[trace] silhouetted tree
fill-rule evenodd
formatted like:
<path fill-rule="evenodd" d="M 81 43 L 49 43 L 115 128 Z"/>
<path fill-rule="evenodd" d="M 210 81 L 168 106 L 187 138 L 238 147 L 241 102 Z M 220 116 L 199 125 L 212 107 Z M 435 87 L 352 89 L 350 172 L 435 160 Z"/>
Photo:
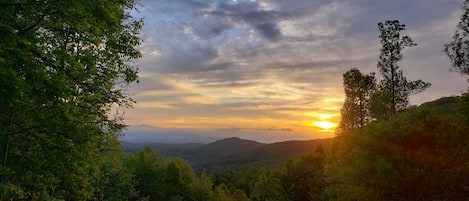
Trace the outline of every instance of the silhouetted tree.
<path fill-rule="evenodd" d="M 450 59 L 453 67 L 462 75 L 469 75 L 469 0 L 466 0 L 462 5 L 463 11 L 464 9 L 464 14 L 460 18 L 460 20 L 457 26 L 457 29 L 454 34 L 453 39 L 450 43 L 446 44 L 444 50 Z M 469 82 L 469 77 L 468 80 Z"/>
<path fill-rule="evenodd" d="M 363 127 L 367 123 L 371 120 L 369 103 L 371 94 L 372 94 L 376 87 L 376 80 L 373 72 L 368 75 L 363 75 L 357 68 L 352 68 L 352 69 L 343 74 L 343 82 L 345 94 L 346 96 L 343 107 L 341 110 L 341 119 L 338 131 L 339 135 L 344 132 L 350 130 Z"/>
<path fill-rule="evenodd" d="M 408 96 L 414 94 L 418 93 L 430 87 L 430 83 L 419 80 L 408 82 L 397 64 L 398 61 L 402 60 L 403 56 L 401 52 L 405 47 L 409 47 L 417 45 L 409 36 L 401 36 L 400 32 L 405 30 L 405 25 L 400 23 L 397 19 L 393 21 L 387 21 L 384 23 L 378 23 L 378 28 L 380 32 L 380 36 L 382 46 L 380 50 L 380 54 L 377 66 L 382 78 L 380 81 L 378 88 L 378 92 L 374 95 L 373 101 L 376 101 L 373 103 L 374 113 L 376 118 L 382 118 L 395 114 L 408 106 Z"/>

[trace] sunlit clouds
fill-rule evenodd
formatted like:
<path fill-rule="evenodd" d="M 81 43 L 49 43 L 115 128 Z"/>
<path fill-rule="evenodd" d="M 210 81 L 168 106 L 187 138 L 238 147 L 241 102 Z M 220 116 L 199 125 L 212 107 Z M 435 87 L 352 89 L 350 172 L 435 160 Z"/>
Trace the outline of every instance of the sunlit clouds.
<path fill-rule="evenodd" d="M 191 0 L 161 1 L 143 0 L 134 16 L 144 18 L 145 24 L 141 34 L 143 41 L 141 48 L 144 57 L 138 62 L 140 66 L 140 83 L 132 86 L 129 93 L 138 102 L 133 109 L 125 112 L 125 122 L 131 126 L 143 125 L 172 129 L 219 129 L 226 133 L 213 134 L 222 136 L 255 133 L 258 139 L 273 139 L 274 134 L 286 137 L 274 139 L 310 139 L 334 136 L 334 130 L 338 122 L 343 101 L 342 74 L 351 67 L 356 67 L 365 72 L 376 71 L 376 63 L 379 52 L 379 41 L 376 23 L 389 19 L 398 19 L 407 25 L 408 35 L 412 36 L 419 46 L 405 50 L 402 67 L 409 79 L 422 79 L 432 82 L 432 88 L 410 100 L 415 104 L 443 96 L 458 94 L 466 84 L 464 78 L 448 71 L 449 63 L 442 52 L 443 44 L 451 38 L 459 13 L 460 1 L 393 1 L 379 2 L 370 0 L 362 1 L 291 1 L 209 0 L 205 1 Z M 429 49 L 429 43 L 438 49 Z M 402 5 L 406 5 L 406 9 L 399 9 Z"/>
<path fill-rule="evenodd" d="M 141 84 L 158 82 L 161 87 L 156 89 L 150 89 L 140 92 L 136 97 L 138 101 L 135 108 L 127 115 L 128 119 L 138 119 L 138 121 L 128 123 L 151 125 L 166 127 L 185 128 L 223 128 L 240 127 L 250 129 L 259 129 L 285 131 L 304 131 L 304 122 L 307 116 L 303 114 L 315 110 L 321 110 L 331 112 L 336 116 L 343 100 L 340 86 L 337 86 L 337 90 L 326 94 L 330 96 L 337 96 L 336 100 L 330 98 L 318 100 L 308 97 L 323 96 L 319 89 L 315 92 L 314 85 L 303 83 L 289 83 L 280 79 L 267 78 L 263 80 L 253 80 L 249 82 L 238 82 L 214 83 L 206 81 L 175 76 L 155 76 L 158 81 L 142 79 Z"/>

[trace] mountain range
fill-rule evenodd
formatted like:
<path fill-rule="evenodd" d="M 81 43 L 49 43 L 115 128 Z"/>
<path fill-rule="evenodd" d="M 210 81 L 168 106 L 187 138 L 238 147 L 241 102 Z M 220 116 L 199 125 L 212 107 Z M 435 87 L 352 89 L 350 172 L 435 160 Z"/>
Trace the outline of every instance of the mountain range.
<path fill-rule="evenodd" d="M 299 141 L 289 141 L 266 144 L 250 140 L 241 139 L 236 137 L 230 137 L 210 143 L 192 143 L 176 144 L 154 143 L 133 143 L 121 141 L 124 151 L 128 153 L 132 153 L 140 150 L 148 146 L 151 147 L 162 155 L 169 157 L 180 157 L 190 162 L 193 167 L 196 171 L 232 168 L 240 168 L 250 166 L 263 166 L 278 165 L 288 160 L 300 155 L 317 151 L 328 151 L 334 140 L 333 138 L 311 140 Z"/>

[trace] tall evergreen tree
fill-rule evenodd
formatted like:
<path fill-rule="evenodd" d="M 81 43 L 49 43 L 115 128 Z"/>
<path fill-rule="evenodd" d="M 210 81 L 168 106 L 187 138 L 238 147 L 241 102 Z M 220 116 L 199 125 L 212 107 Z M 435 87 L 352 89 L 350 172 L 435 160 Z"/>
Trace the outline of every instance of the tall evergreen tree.
<path fill-rule="evenodd" d="M 141 56 L 137 48 L 140 42 L 138 35 L 142 22 L 131 17 L 128 10 L 135 6 L 134 0 L 89 0 L 73 1 L 51 0 L 38 1 L 34 0 L 0 2 L 0 95 L 0 143 L 2 148 L 0 158 L 0 200 L 86 200 L 92 198 L 96 190 L 93 185 L 99 173 L 99 159 L 103 152 L 113 149 L 114 143 L 123 126 L 119 118 L 111 117 L 108 113 L 113 105 L 129 106 L 132 102 L 125 94 L 120 86 L 136 81 L 137 77 L 137 68 L 130 63 Z"/>
<path fill-rule="evenodd" d="M 346 96 L 343 107 L 341 110 L 341 120 L 338 131 L 339 135 L 344 132 L 350 130 L 363 127 L 367 123 L 371 121 L 370 108 L 369 104 L 371 95 L 374 91 L 376 87 L 376 81 L 374 73 L 370 73 L 369 75 L 363 75 L 357 68 L 352 68 L 352 69 L 343 74 L 343 82 L 345 94 Z"/>
<path fill-rule="evenodd" d="M 384 23 L 378 23 L 378 28 L 380 32 L 380 36 L 382 46 L 380 50 L 380 54 L 377 66 L 382 78 L 379 84 L 378 93 L 375 94 L 374 101 L 374 112 L 377 118 L 386 117 L 390 115 L 394 115 L 408 106 L 408 96 L 412 94 L 418 93 L 430 87 L 430 83 L 421 80 L 411 81 L 407 81 L 397 63 L 402 60 L 403 56 L 401 52 L 404 48 L 418 45 L 408 36 L 401 36 L 400 32 L 405 30 L 405 25 L 400 23 L 397 19 L 393 21 L 387 21 Z"/>

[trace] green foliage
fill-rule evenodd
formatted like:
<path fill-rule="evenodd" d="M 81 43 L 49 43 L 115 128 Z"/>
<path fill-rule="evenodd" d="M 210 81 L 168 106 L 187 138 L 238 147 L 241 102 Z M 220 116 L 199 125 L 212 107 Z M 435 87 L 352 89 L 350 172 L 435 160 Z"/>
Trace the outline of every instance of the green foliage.
<path fill-rule="evenodd" d="M 1 166 L 0 193 L 1 199 L 30 200 L 74 200 L 93 199 L 99 190 L 94 186 L 96 179 L 107 175 L 100 175 L 101 157 L 116 144 L 109 143 L 115 140 L 123 127 L 119 118 L 110 117 L 108 113 L 113 105 L 129 106 L 132 102 L 118 85 L 125 85 L 137 80 L 137 68 L 131 65 L 131 61 L 140 57 L 137 47 L 140 42 L 138 35 L 142 22 L 131 18 L 129 11 L 134 5 L 134 0 L 114 1 L 107 0 L 95 1 L 61 1 L 53 0 L 39 1 L 27 0 L 22 2 L 12 1 L 0 3 L 0 30 L 2 36 L 0 40 L 0 113 Z"/>
<path fill-rule="evenodd" d="M 225 184 L 222 184 L 218 186 L 214 189 L 213 195 L 211 200 L 214 201 L 236 201 L 232 198 L 230 190 L 228 188 Z"/>
<path fill-rule="evenodd" d="M 251 167 L 237 168 L 232 168 L 228 169 L 211 171 L 211 173 L 215 185 L 219 185 L 224 184 L 229 188 L 233 190 L 234 189 L 240 189 L 246 192 L 246 193 L 250 193 L 251 188 L 256 180 L 260 172 L 259 168 L 256 166 L 249 166 Z"/>
<path fill-rule="evenodd" d="M 250 201 L 250 200 L 245 193 L 245 192 L 239 189 L 238 189 L 234 191 L 232 195 L 233 199 L 233 200 L 238 201 Z"/>
<path fill-rule="evenodd" d="M 324 192 L 326 183 L 324 178 L 323 169 L 332 139 L 324 140 L 298 142 L 278 143 L 271 145 L 276 149 L 260 149 L 265 151 L 274 150 L 279 154 L 286 154 L 290 151 L 297 153 L 300 149 L 304 153 L 308 150 L 311 154 L 299 157 L 283 165 L 265 166 L 261 169 L 255 165 L 244 168 L 235 167 L 211 172 L 213 180 L 203 172 L 200 176 L 195 176 L 193 171 L 188 164 L 179 159 L 165 159 L 158 156 L 151 148 L 147 148 L 142 151 L 127 157 L 127 167 L 133 170 L 136 191 L 139 192 L 139 196 L 153 200 L 245 200 L 249 198 L 253 200 L 282 200 L 286 201 L 295 200 L 327 200 L 327 196 Z M 147 174 L 150 172 L 159 172 L 159 174 Z M 148 189 L 144 183 L 150 184 Z M 289 158 L 295 157 L 290 154 Z M 306 145 L 310 145 L 308 149 Z"/>
<path fill-rule="evenodd" d="M 270 171 L 261 172 L 255 183 L 252 191 L 251 192 L 251 196 L 252 200 L 257 201 L 276 201 L 287 200 L 286 196 L 283 191 L 282 188 L 279 177 L 276 175 L 280 174 L 277 171 L 272 170 Z"/>
<path fill-rule="evenodd" d="M 200 176 L 196 178 L 196 180 L 192 183 L 191 188 L 192 199 L 195 201 L 205 201 L 210 200 L 210 199 L 213 195 L 212 187 L 213 185 L 212 179 L 204 172 Z"/>
<path fill-rule="evenodd" d="M 262 201 L 266 200 L 275 201 L 296 201 L 319 200 L 328 200 L 324 190 L 326 186 L 325 178 L 323 173 L 325 162 L 325 155 L 322 153 L 310 153 L 289 161 L 282 167 L 261 172 L 257 180 L 254 185 L 251 195 L 251 199 Z"/>
<path fill-rule="evenodd" d="M 133 155 L 129 155 L 126 159 L 126 164 L 127 168 L 131 170 L 134 178 L 136 182 L 135 187 L 139 194 L 138 198 L 139 197 L 146 197 L 151 199 L 149 200 L 156 200 L 158 198 L 163 196 L 161 190 L 164 186 L 162 178 L 163 178 L 162 163 L 158 153 L 154 152 L 151 148 L 148 147 L 143 150 Z"/>
<path fill-rule="evenodd" d="M 243 190 L 238 189 L 234 189 L 234 193 L 223 183 L 219 185 L 214 189 L 212 179 L 204 173 L 197 177 L 189 163 L 179 158 L 169 159 L 161 158 L 158 153 L 154 152 L 149 146 L 143 150 L 132 155 L 126 156 L 126 166 L 133 176 L 135 190 L 138 195 L 133 195 L 132 200 L 138 200 L 142 198 L 149 200 L 179 200 L 196 201 L 219 200 L 234 200 L 232 201 L 242 200 L 247 197 Z"/>
<path fill-rule="evenodd" d="M 124 156 L 122 150 L 116 150 L 113 152 L 105 153 L 101 158 L 99 165 L 99 176 L 96 180 L 94 185 L 96 189 L 94 197 L 98 200 L 116 200 L 114 201 L 123 200 L 129 200 L 137 196 L 134 186 L 133 173 L 130 169 L 125 167 L 124 162 Z"/>
<path fill-rule="evenodd" d="M 192 196 L 192 190 L 193 184 L 196 180 L 194 172 L 190 164 L 186 162 L 181 159 L 174 159 L 166 163 L 163 167 L 163 183 L 161 184 L 164 188 L 158 189 L 163 192 L 163 196 L 160 200 L 170 200 L 174 198 L 172 197 L 191 198 Z"/>
<path fill-rule="evenodd" d="M 356 135 L 343 136 L 338 139 L 335 152 L 330 157 L 325 169 L 328 186 L 326 190 L 332 200 L 461 200 L 469 191 L 468 187 L 469 176 L 468 172 L 469 144 L 469 137 L 467 133 L 469 127 L 462 113 L 456 114 L 447 114 L 426 108 L 419 108 L 402 113 L 391 119 L 384 121 L 374 122 L 366 126 Z"/>
<path fill-rule="evenodd" d="M 376 80 L 373 73 L 367 75 L 363 75 L 357 68 L 352 68 L 352 69 L 343 74 L 343 81 L 344 89 L 346 97 L 344 104 L 341 110 L 341 119 L 339 127 L 337 132 L 339 135 L 344 133 L 346 131 L 352 130 L 363 127 L 364 125 L 372 120 L 370 112 L 370 98 L 376 87 Z"/>
<path fill-rule="evenodd" d="M 264 144 L 237 138 L 229 138 L 212 143 L 206 144 L 159 144 L 155 143 L 147 144 L 135 144 L 123 142 L 123 147 L 126 152 L 133 153 L 146 147 L 150 146 L 163 155 L 173 157 L 180 157 L 190 162 L 195 171 L 199 173 L 205 170 L 210 173 L 225 172 L 226 169 L 233 170 L 268 167 L 274 166 L 278 166 L 288 160 L 312 151 L 317 147 L 322 146 L 326 152 L 331 146 L 333 139 L 319 139 L 304 141 L 290 141 L 268 144 Z"/>
<path fill-rule="evenodd" d="M 456 30 L 452 41 L 445 45 L 444 51 L 450 59 L 453 67 L 458 72 L 463 75 L 469 75 L 469 39 L 468 41 L 469 33 L 469 1 L 465 0 L 462 6 L 464 13 L 460 18 L 460 20 L 457 26 L 458 29 Z"/>
<path fill-rule="evenodd" d="M 280 176 L 280 182 L 283 190 L 289 199 L 289 200 L 296 201 L 321 200 L 325 200 L 325 195 L 323 194 L 325 186 L 323 171 L 325 160 L 324 155 L 316 154 L 308 154 L 310 155 L 305 155 L 295 160 L 289 161 L 286 165 L 284 171 Z"/>

